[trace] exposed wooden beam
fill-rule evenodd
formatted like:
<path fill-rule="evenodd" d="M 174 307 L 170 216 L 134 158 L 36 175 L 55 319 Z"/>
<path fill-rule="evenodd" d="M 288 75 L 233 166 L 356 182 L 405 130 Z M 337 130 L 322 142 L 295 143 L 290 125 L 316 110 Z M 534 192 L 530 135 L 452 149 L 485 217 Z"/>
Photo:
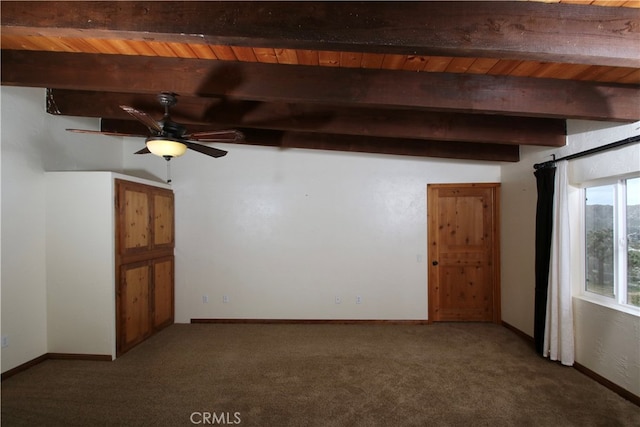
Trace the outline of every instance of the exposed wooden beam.
<path fill-rule="evenodd" d="M 519 162 L 519 147 L 514 145 L 494 144 L 479 144 L 467 142 L 449 141 L 430 141 L 401 138 L 389 138 L 349 135 L 343 135 L 240 128 L 245 136 L 244 140 L 236 143 L 241 144 L 287 148 L 296 148 L 395 155 L 457 159 L 508 162 Z M 144 126 L 137 122 L 128 120 L 101 120 L 101 132 L 120 132 L 134 135 L 145 134 L 146 130 Z M 190 131 L 208 130 L 208 127 L 201 125 L 192 125 Z"/>
<path fill-rule="evenodd" d="M 634 121 L 640 119 L 640 86 L 577 81 L 499 76 L 433 73 L 395 72 L 385 70 L 349 69 L 326 67 L 286 66 L 272 64 L 211 61 L 193 59 L 159 58 L 151 59 L 144 57 L 2 50 L 2 84 L 96 91 L 155 93 L 168 90 L 187 96 L 224 96 L 245 100 L 274 101 L 290 103 L 310 103 L 364 107 L 386 106 L 390 108 L 407 108 L 554 118 Z"/>
<path fill-rule="evenodd" d="M 235 101 L 213 98 L 180 97 L 178 104 L 171 109 L 172 118 L 181 123 L 205 124 L 211 128 L 241 127 L 336 134 L 359 135 L 400 138 L 523 145 L 565 146 L 565 120 L 516 117 L 409 110 L 396 110 L 372 108 L 353 108 L 337 106 Z M 54 114 L 120 119 L 129 119 L 129 114 L 120 109 L 119 105 L 129 105 L 147 112 L 158 119 L 162 117 L 162 109 L 155 96 L 124 93 L 76 91 L 49 89 L 47 99 L 47 111 Z"/>
<path fill-rule="evenodd" d="M 18 35 L 78 36 L 100 38 L 118 38 L 246 46 L 409 54 L 501 58 L 630 67 L 640 67 L 640 10 L 636 9 L 533 2 L 254 2 L 92 2 L 18 2 L 2 1 L 2 33 Z"/>
<path fill-rule="evenodd" d="M 280 135 L 276 135 L 278 131 L 268 131 L 274 135 L 268 136 L 264 130 L 248 132 L 246 144 L 267 145 L 285 148 L 299 148 L 397 155 L 472 160 L 515 162 L 519 161 L 519 147 L 511 145 L 489 144 L 481 144 L 462 142 L 448 142 L 357 136 L 335 135 L 312 133 L 284 132 Z"/>

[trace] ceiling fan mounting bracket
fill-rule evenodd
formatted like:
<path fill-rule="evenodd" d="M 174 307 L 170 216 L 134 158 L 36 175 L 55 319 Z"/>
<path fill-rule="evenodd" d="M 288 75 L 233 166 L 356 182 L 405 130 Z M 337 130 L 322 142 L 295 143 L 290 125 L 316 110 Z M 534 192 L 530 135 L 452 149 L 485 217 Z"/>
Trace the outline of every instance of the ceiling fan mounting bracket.
<path fill-rule="evenodd" d="M 157 98 L 160 104 L 167 108 L 174 106 L 177 102 L 177 96 L 175 93 L 167 92 L 162 92 L 157 95 Z"/>

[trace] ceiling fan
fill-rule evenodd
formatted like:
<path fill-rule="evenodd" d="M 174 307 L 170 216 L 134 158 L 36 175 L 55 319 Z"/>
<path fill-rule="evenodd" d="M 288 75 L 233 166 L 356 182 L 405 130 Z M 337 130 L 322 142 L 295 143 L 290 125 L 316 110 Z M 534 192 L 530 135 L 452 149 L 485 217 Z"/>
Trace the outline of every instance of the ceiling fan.
<path fill-rule="evenodd" d="M 177 95 L 170 92 L 162 92 L 157 95 L 158 102 L 164 107 L 164 114 L 161 120 L 157 121 L 146 113 L 126 105 L 120 105 L 120 107 L 147 127 L 150 132 L 145 141 L 146 147 L 133 154 L 146 154 L 151 153 L 164 158 L 168 161 L 185 153 L 187 148 L 215 158 L 225 156 L 227 151 L 203 145 L 197 142 L 209 143 L 218 142 L 231 143 L 241 141 L 244 137 L 242 133 L 236 130 L 216 130 L 191 133 L 187 133 L 186 128 L 182 125 L 171 120 L 169 109 L 177 103 Z M 90 133 L 114 136 L 142 136 L 138 135 L 77 129 L 66 129 L 67 131 L 83 133 Z"/>

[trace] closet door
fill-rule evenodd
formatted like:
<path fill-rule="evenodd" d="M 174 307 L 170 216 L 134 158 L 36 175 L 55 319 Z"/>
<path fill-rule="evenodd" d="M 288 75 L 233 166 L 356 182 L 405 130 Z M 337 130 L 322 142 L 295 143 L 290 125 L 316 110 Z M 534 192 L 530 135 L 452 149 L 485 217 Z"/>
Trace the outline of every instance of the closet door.
<path fill-rule="evenodd" d="M 120 256 L 133 255 L 146 252 L 152 249 L 152 240 L 151 215 L 152 207 L 148 190 L 146 186 L 139 184 L 122 181 L 118 181 L 117 213 L 118 215 L 118 251 Z"/>
<path fill-rule="evenodd" d="M 174 260 L 172 256 L 158 259 L 152 261 L 153 279 L 153 325 L 154 329 L 160 328 L 172 324 L 174 320 Z"/>
<path fill-rule="evenodd" d="M 153 215 L 153 233 L 152 248 L 157 250 L 164 249 L 172 249 L 174 246 L 174 197 L 173 192 L 167 190 L 157 189 L 151 192 Z"/>
<path fill-rule="evenodd" d="M 122 265 L 120 269 L 120 278 L 116 297 L 118 326 L 117 353 L 122 353 L 148 337 L 152 332 L 150 291 L 152 286 L 152 270 L 149 261 L 140 262 Z"/>
<path fill-rule="evenodd" d="M 118 356 L 161 329 L 173 323 L 174 319 L 174 198 L 172 190 L 116 179 L 116 270 L 118 279 L 117 288 L 117 320 L 116 325 L 117 337 L 116 352 Z"/>
<path fill-rule="evenodd" d="M 151 252 L 172 251 L 174 247 L 174 196 L 171 190 L 163 189 L 126 181 L 117 181 L 118 248 L 119 255 L 125 257 L 140 254 L 150 254 Z"/>

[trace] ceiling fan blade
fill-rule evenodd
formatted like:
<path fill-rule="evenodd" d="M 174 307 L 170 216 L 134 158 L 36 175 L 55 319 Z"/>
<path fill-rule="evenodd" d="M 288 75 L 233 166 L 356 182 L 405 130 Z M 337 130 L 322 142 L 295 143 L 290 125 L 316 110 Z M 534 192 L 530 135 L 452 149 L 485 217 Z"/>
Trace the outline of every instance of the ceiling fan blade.
<path fill-rule="evenodd" d="M 163 130 L 160 124 L 150 116 L 146 113 L 138 110 L 132 107 L 124 105 L 120 105 L 120 108 L 131 115 L 138 120 L 148 127 L 152 132 L 157 133 L 161 133 Z"/>
<path fill-rule="evenodd" d="M 243 140 L 244 136 L 240 131 L 234 130 L 216 130 L 214 131 L 210 131 L 196 132 L 185 136 L 185 138 L 198 141 L 217 142 L 232 142 L 239 141 Z"/>
<path fill-rule="evenodd" d="M 188 148 L 206 155 L 216 158 L 222 157 L 226 155 L 227 151 L 222 150 L 215 148 L 206 146 L 189 141 L 181 140 L 180 142 L 184 143 Z"/>
<path fill-rule="evenodd" d="M 108 136 L 127 137 L 146 137 L 146 135 L 135 134 L 116 132 L 112 132 L 92 130 L 78 129 L 73 129 L 67 128 L 66 131 L 77 133 L 95 134 Z"/>
<path fill-rule="evenodd" d="M 152 152 L 146 147 L 134 153 L 135 154 L 149 154 Z"/>

